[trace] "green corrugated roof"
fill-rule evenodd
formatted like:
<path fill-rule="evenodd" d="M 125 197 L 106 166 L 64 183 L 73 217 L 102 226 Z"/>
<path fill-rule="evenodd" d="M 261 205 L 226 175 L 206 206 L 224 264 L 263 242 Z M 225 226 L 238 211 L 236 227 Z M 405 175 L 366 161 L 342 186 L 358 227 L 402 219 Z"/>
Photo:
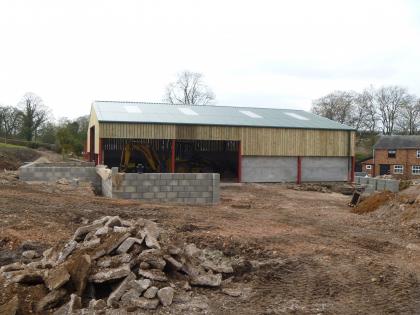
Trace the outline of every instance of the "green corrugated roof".
<path fill-rule="evenodd" d="M 218 106 L 212 105 L 177 105 L 158 103 L 134 102 L 104 101 L 94 101 L 93 107 L 100 122 L 148 123 L 169 124 L 198 125 L 240 126 L 259 127 L 292 128 L 317 129 L 346 130 L 354 130 L 354 128 L 344 125 L 320 116 L 301 110 L 269 108 L 249 107 Z"/>

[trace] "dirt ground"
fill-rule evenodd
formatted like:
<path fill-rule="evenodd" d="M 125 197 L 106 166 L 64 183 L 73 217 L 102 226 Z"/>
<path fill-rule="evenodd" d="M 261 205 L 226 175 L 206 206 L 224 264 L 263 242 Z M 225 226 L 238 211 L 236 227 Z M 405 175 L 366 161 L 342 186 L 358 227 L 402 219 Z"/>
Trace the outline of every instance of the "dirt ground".
<path fill-rule="evenodd" d="M 249 261 L 249 266 L 241 272 L 236 272 L 233 283 L 246 293 L 239 297 L 230 297 L 215 289 L 206 293 L 211 314 L 420 314 L 420 233 L 407 233 L 397 226 L 400 222 L 390 223 L 382 217 L 371 213 L 361 215 L 352 213 L 346 205 L 351 198 L 340 194 L 290 190 L 281 185 L 246 185 L 230 184 L 222 187 L 220 204 L 216 206 L 192 206 L 161 204 L 149 204 L 138 201 L 113 200 L 69 190 L 58 191 L 43 185 L 31 185 L 13 181 L 0 185 L 0 265 L 19 259 L 19 252 L 34 244 L 38 246 L 62 245 L 84 221 L 98 218 L 104 215 L 117 215 L 129 219 L 139 217 L 154 219 L 167 230 L 164 237 L 176 242 L 195 242 L 197 246 L 223 250 L 226 255 L 239 256 Z"/>

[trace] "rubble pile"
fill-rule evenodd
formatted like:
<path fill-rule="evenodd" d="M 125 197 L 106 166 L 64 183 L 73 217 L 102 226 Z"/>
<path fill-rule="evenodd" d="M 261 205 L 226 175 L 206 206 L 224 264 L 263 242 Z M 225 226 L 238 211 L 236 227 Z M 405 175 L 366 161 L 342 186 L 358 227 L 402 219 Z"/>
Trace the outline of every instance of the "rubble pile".
<path fill-rule="evenodd" d="M 330 193 L 331 191 L 330 187 L 326 186 L 327 185 L 313 184 L 295 184 L 291 185 L 288 185 L 287 188 L 299 191 L 312 191 L 326 193 Z"/>
<path fill-rule="evenodd" d="M 0 267 L 0 276 L 5 279 L 5 288 L 9 285 L 27 286 L 41 284 L 48 288 L 48 293 L 34 304 L 34 313 L 51 312 L 55 314 L 104 314 L 116 309 L 127 311 L 144 310 L 153 310 L 159 307 L 169 307 L 178 293 L 191 290 L 191 286 L 212 287 L 221 287 L 223 274 L 233 274 L 232 263 L 221 252 L 217 255 L 210 251 L 198 249 L 193 243 L 180 246 L 162 243 L 160 237 L 161 231 L 157 224 L 151 220 L 141 219 L 133 221 L 124 220 L 116 216 L 106 216 L 76 230 L 73 236 L 61 250 L 49 248 L 40 255 L 34 251 L 23 252 L 24 257 L 31 260 L 26 264 L 18 262 Z M 18 305 L 15 297 L 8 303 Z"/>

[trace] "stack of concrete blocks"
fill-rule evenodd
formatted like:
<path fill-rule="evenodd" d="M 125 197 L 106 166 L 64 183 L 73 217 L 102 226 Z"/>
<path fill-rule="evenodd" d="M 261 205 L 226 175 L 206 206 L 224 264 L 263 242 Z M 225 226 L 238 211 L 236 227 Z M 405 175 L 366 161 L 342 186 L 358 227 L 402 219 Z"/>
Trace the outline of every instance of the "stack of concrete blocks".
<path fill-rule="evenodd" d="M 62 162 L 58 163 L 29 163 L 19 168 L 19 176 L 20 180 L 28 182 L 55 182 L 60 179 L 65 179 L 71 182 L 73 181 L 86 182 L 91 182 L 97 192 L 100 192 L 101 186 L 101 179 L 98 175 L 94 163 L 84 162 Z"/>
<path fill-rule="evenodd" d="M 365 186 L 365 192 L 367 193 L 371 193 L 375 191 L 383 191 L 387 190 L 393 192 L 398 192 L 399 190 L 399 186 L 400 182 L 399 180 L 385 179 L 378 178 L 364 177 L 355 177 L 355 183 L 360 185 Z"/>
<path fill-rule="evenodd" d="M 172 202 L 190 204 L 217 204 L 220 199 L 220 175 L 216 173 L 144 173 L 140 174 L 134 173 L 118 173 L 118 168 L 112 168 L 110 178 L 103 180 L 102 187 L 103 194 L 108 197 L 126 199 L 138 199 L 150 201 L 157 201 Z"/>

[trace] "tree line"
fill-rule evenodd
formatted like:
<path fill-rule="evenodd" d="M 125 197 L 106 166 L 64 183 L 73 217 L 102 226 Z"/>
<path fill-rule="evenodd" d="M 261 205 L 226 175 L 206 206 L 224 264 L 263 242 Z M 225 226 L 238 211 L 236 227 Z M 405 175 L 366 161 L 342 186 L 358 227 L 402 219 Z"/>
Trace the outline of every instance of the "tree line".
<path fill-rule="evenodd" d="M 36 147 L 42 144 L 50 144 L 56 151 L 64 153 L 74 153 L 80 155 L 83 150 L 88 127 L 88 116 L 83 116 L 72 120 L 64 118 L 57 123 L 53 120 L 50 109 L 44 105 L 43 100 L 37 95 L 33 93 L 26 93 L 16 106 L 8 105 L 0 105 L 0 138 L 5 142 L 13 140 L 23 140 L 29 146 Z"/>
<path fill-rule="evenodd" d="M 385 86 L 378 88 L 371 87 L 365 89 L 361 92 L 349 91 L 335 91 L 327 95 L 313 101 L 311 111 L 316 114 L 353 127 L 361 133 L 390 135 L 397 134 L 411 135 L 420 134 L 420 99 L 405 88 L 398 86 Z"/>

